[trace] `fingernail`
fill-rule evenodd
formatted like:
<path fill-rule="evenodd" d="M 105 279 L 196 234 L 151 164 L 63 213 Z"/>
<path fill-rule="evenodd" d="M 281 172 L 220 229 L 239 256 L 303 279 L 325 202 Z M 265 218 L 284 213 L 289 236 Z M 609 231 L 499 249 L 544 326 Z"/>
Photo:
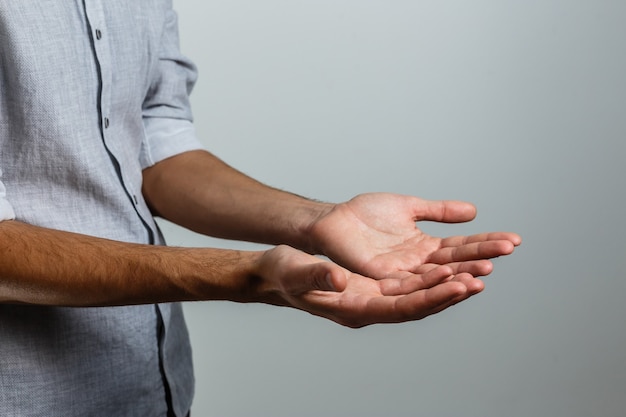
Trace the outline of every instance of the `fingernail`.
<path fill-rule="evenodd" d="M 335 290 L 334 283 L 333 285 L 332 279 L 332 275 L 331 273 L 327 273 L 326 276 L 326 280 L 330 289 L 333 290 Z"/>

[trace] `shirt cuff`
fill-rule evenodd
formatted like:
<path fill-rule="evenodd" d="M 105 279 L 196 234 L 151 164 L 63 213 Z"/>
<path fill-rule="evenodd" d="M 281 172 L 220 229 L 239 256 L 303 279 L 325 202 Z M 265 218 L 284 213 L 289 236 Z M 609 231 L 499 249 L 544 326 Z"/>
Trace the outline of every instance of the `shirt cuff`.
<path fill-rule="evenodd" d="M 144 118 L 145 137 L 140 158 L 141 167 L 144 169 L 153 165 L 162 160 L 187 151 L 205 149 L 198 139 L 197 139 L 193 123 L 187 120 L 180 119 L 152 118 Z"/>
<path fill-rule="evenodd" d="M 15 219 L 15 214 L 13 209 L 9 202 L 6 199 L 6 190 L 2 182 L 0 182 L 0 221 L 11 220 Z M 1 170 L 0 173 L 1 176 Z"/>

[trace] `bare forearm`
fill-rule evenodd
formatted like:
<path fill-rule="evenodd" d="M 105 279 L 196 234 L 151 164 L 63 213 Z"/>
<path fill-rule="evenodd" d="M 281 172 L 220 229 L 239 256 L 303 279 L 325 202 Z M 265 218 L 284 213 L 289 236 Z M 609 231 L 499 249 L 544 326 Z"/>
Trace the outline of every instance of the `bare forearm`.
<path fill-rule="evenodd" d="M 312 222 L 331 209 L 331 205 L 313 201 L 266 186 L 232 168 L 208 152 L 196 151 L 186 153 L 167 159 L 144 171 L 144 195 L 155 213 L 167 219 L 197 232 L 217 237 L 273 244 L 286 244 L 314 253 L 315 249 L 309 238 L 310 234 L 308 228 Z"/>
<path fill-rule="evenodd" d="M 244 252 L 213 249 L 197 249 L 162 247 L 118 242 L 83 235 L 45 229 L 14 221 L 0 222 L 0 302 L 76 306 L 98 306 L 136 304 L 192 300 L 226 299 L 236 301 L 254 301 L 260 297 L 256 292 L 254 266 L 261 254 L 256 252 Z"/>

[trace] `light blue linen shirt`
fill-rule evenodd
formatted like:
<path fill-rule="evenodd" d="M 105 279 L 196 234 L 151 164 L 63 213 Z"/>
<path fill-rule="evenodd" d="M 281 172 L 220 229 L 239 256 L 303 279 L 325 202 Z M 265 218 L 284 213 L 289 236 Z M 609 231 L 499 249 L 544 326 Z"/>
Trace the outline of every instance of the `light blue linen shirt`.
<path fill-rule="evenodd" d="M 165 244 L 141 193 L 143 169 L 177 153 L 202 148 L 195 137 L 188 97 L 196 77 L 195 67 L 179 53 L 176 15 L 169 0 L 0 0 L 0 220 L 16 219 L 31 224 L 127 242 Z M 188 413 L 193 393 L 193 376 L 189 341 L 180 304 L 167 304 L 104 308 L 63 308 L 34 306 L 0 305 L 0 416 L 165 416 L 169 406 L 179 417 Z"/>

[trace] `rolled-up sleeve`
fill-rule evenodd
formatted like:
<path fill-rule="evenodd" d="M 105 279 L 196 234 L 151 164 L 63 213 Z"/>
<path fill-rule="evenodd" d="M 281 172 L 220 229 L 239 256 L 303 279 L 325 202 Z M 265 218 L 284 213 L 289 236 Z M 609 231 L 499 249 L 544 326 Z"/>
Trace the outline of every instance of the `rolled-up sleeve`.
<path fill-rule="evenodd" d="M 142 168 L 148 167 L 162 160 L 180 153 L 203 148 L 196 136 L 190 104 L 189 96 L 197 78 L 197 70 L 194 64 L 187 58 L 181 54 L 179 47 L 178 26 L 176 13 L 170 8 L 167 12 L 161 43 L 158 66 L 152 79 L 150 87 L 143 104 L 143 118 L 145 137 L 142 145 L 141 162 Z"/>
<path fill-rule="evenodd" d="M 6 189 L 4 185 L 1 180 L 2 176 L 2 171 L 0 168 L 0 221 L 11 220 L 15 219 L 15 214 L 13 208 L 9 202 L 6 198 Z"/>

